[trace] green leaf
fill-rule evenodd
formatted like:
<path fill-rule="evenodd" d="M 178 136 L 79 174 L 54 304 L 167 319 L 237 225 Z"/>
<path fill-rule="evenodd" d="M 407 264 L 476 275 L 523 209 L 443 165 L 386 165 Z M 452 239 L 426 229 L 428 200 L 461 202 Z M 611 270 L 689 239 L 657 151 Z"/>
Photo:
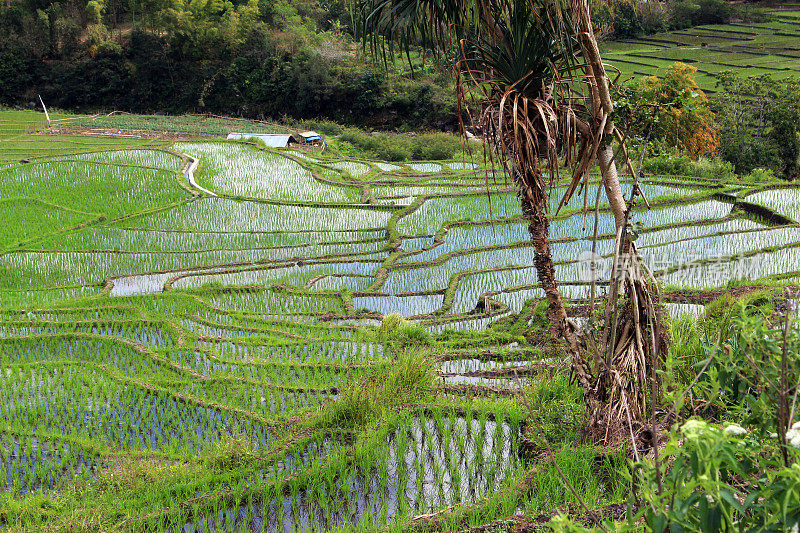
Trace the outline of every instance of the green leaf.
<path fill-rule="evenodd" d="M 698 505 L 698 516 L 700 529 L 705 533 L 710 533 L 713 531 L 710 529 L 709 518 L 709 513 L 708 502 L 707 498 L 703 497 L 704 498 L 700 498 Z"/>
<path fill-rule="evenodd" d="M 742 505 L 742 511 L 745 512 L 757 499 L 761 495 L 758 491 L 754 491 L 747 496 L 744 501 Z"/>
<path fill-rule="evenodd" d="M 654 532 L 661 533 L 665 531 L 667 523 L 666 517 L 662 515 L 655 515 L 651 510 L 647 511 L 646 521 L 651 528 Z"/>
<path fill-rule="evenodd" d="M 732 506 L 737 512 L 741 513 L 745 510 L 731 491 L 727 489 L 720 489 L 720 495 L 722 498 L 724 500 Z"/>
<path fill-rule="evenodd" d="M 720 508 L 717 505 L 709 510 L 709 514 L 708 518 L 709 522 L 709 532 L 716 533 L 721 531 L 721 521 L 722 517 Z"/>

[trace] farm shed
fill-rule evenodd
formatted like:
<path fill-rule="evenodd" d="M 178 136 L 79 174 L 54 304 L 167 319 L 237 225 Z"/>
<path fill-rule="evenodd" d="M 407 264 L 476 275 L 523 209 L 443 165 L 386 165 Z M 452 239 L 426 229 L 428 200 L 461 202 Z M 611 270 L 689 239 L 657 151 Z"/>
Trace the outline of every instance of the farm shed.
<path fill-rule="evenodd" d="M 298 134 L 300 144 L 316 144 L 322 141 L 322 137 L 319 133 L 312 131 L 307 131 Z"/>
<path fill-rule="evenodd" d="M 268 147 L 279 148 L 287 147 L 290 142 L 295 142 L 292 135 L 286 134 L 261 134 L 239 133 L 229 133 L 227 137 L 228 140 L 237 140 L 255 138 L 262 140 Z"/>

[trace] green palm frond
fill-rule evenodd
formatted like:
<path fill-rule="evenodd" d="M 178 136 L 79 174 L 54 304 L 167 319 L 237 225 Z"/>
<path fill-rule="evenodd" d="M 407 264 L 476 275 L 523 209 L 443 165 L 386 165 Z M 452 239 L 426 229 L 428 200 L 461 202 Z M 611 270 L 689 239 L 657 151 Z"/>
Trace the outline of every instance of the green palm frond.
<path fill-rule="evenodd" d="M 416 46 L 435 51 L 445 51 L 451 44 L 451 28 L 462 26 L 467 14 L 468 4 L 460 0 L 362 0 L 356 2 L 357 17 L 356 34 L 364 44 L 370 45 L 375 50 L 397 47 L 406 52 Z"/>
<path fill-rule="evenodd" d="M 488 15 L 481 17 L 480 23 L 464 32 L 461 49 L 463 66 L 473 71 L 481 71 L 486 81 L 493 85 L 499 95 L 510 89 L 532 98 L 540 97 L 543 84 L 547 85 L 562 77 L 573 68 L 577 45 L 568 22 L 562 15 L 556 4 L 549 2 L 535 4 L 530 0 L 494 0 Z"/>
<path fill-rule="evenodd" d="M 595 151 L 588 148 L 596 142 L 577 135 L 575 126 L 586 113 L 573 107 L 574 72 L 578 66 L 576 57 L 581 48 L 569 16 L 560 0 L 356 0 L 360 15 L 359 38 L 376 51 L 397 48 L 407 51 L 414 47 L 422 47 L 451 57 L 456 70 L 457 93 L 460 109 L 467 110 L 467 99 L 476 98 L 483 102 L 483 113 L 472 122 L 484 132 L 505 170 L 537 205 L 548 205 L 541 200 L 547 193 L 542 164 L 548 169 L 550 180 L 558 176 L 558 153 L 577 160 L 576 168 L 587 169 L 585 159 Z M 575 174 L 569 194 L 574 192 L 585 172 Z"/>

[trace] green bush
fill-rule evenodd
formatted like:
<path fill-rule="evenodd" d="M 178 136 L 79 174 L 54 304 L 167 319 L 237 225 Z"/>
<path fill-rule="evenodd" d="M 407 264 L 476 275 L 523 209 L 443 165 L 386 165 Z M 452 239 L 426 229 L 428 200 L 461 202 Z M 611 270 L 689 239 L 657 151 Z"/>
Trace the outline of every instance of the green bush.
<path fill-rule="evenodd" d="M 101 23 L 104 7 L 101 3 L 96 0 L 89 0 L 86 6 L 85 14 L 88 23 L 91 24 L 96 25 Z"/>
<path fill-rule="evenodd" d="M 645 502 L 645 517 L 649 530 L 697 532 L 716 531 L 789 531 L 797 528 L 800 518 L 800 463 L 787 468 L 779 465 L 773 446 L 771 455 L 763 441 L 735 424 L 717 425 L 697 420 L 688 420 L 672 438 L 664 449 L 663 465 L 670 465 L 662 481 L 663 490 L 659 490 L 652 463 L 647 463 L 644 472 L 646 481 L 642 486 Z M 738 480 L 750 480 L 742 484 Z"/>
<path fill-rule="evenodd" d="M 294 123 L 290 121 L 289 124 L 300 130 L 310 130 L 318 132 L 328 136 L 333 136 L 342 134 L 344 130 L 344 127 L 337 123 L 332 121 L 322 120 L 314 120 L 310 121 L 302 121 Z"/>
<path fill-rule="evenodd" d="M 746 174 L 756 168 L 761 167 L 774 169 L 780 166 L 780 159 L 774 144 L 764 137 L 745 132 L 740 132 L 732 130 L 722 130 L 719 135 L 720 145 L 718 149 L 719 155 L 725 160 L 730 162 L 738 174 Z"/>
<path fill-rule="evenodd" d="M 358 152 L 347 154 L 358 157 L 375 158 L 391 161 L 426 160 L 445 160 L 452 159 L 461 149 L 461 141 L 459 137 L 451 134 L 439 133 L 424 134 L 415 136 L 391 133 L 369 133 L 356 128 L 348 128 L 343 131 L 339 139 L 354 147 Z"/>
<path fill-rule="evenodd" d="M 383 371 L 365 376 L 340 386 L 339 395 L 336 401 L 326 406 L 322 416 L 322 424 L 330 427 L 347 428 L 359 427 L 372 423 L 386 415 L 389 410 L 402 404 L 423 401 L 430 398 L 436 388 L 436 375 L 433 364 L 434 360 L 427 351 L 417 348 L 401 351 L 388 372 Z"/>
<path fill-rule="evenodd" d="M 616 4 L 613 12 L 612 21 L 615 37 L 619 39 L 628 38 L 634 38 L 644 33 L 643 21 L 641 12 L 637 7 L 635 2 L 631 0 L 627 0 Z"/>
<path fill-rule="evenodd" d="M 705 329 L 711 333 L 716 334 L 720 332 L 725 336 L 735 321 L 750 317 L 764 318 L 770 316 L 774 311 L 774 298 L 780 290 L 772 287 L 748 293 L 745 297 L 737 298 L 729 294 L 724 294 L 706 305 Z"/>
<path fill-rule="evenodd" d="M 755 168 L 746 175 L 741 178 L 746 181 L 756 182 L 771 181 L 776 179 L 775 174 L 772 169 Z"/>
<path fill-rule="evenodd" d="M 798 139 L 798 130 L 796 124 L 798 118 L 797 113 L 793 112 L 781 111 L 776 110 L 773 114 L 771 122 L 773 127 L 769 134 L 769 138 L 776 148 L 777 155 L 780 160 L 780 171 L 785 178 L 790 179 L 795 179 L 798 175 L 798 157 L 800 157 L 800 139 Z"/>
<path fill-rule="evenodd" d="M 718 158 L 711 158 L 701 157 L 695 160 L 687 155 L 671 150 L 653 157 L 646 159 L 643 165 L 643 170 L 648 173 L 657 174 L 683 176 L 688 176 L 717 179 L 731 179 L 735 177 L 733 164 Z"/>
<path fill-rule="evenodd" d="M 417 160 L 448 160 L 453 158 L 455 154 L 461 151 L 462 143 L 461 139 L 457 136 L 443 133 L 434 133 L 430 134 L 425 134 L 412 138 L 413 152 L 413 158 Z"/>
<path fill-rule="evenodd" d="M 800 333 L 796 327 L 789 328 L 788 338 L 784 341 L 784 330 L 756 312 L 750 317 L 740 305 L 738 317 L 719 343 L 707 350 L 708 359 L 699 363 L 703 368 L 689 398 L 683 394 L 675 405 L 680 413 L 682 400 L 691 403 L 692 413 L 700 409 L 705 415 L 714 414 L 724 423 L 693 419 L 674 425 L 658 465 L 650 458 L 644 458 L 626 473 L 632 487 L 631 502 L 639 501 L 641 512 L 605 530 L 626 531 L 674 531 L 701 533 L 716 531 L 795 531 L 800 524 L 800 423 L 781 413 L 777 406 L 782 400 L 788 412 L 800 371 L 800 361 L 796 355 L 800 346 Z M 551 525 L 555 531 L 589 531 L 560 515 Z M 711 310 L 712 314 L 726 302 L 720 300 Z"/>
<path fill-rule="evenodd" d="M 732 7 L 724 0 L 674 0 L 668 4 L 668 16 L 671 27 L 677 29 L 686 28 L 698 25 L 709 24 L 722 24 L 730 19 L 732 12 Z"/>

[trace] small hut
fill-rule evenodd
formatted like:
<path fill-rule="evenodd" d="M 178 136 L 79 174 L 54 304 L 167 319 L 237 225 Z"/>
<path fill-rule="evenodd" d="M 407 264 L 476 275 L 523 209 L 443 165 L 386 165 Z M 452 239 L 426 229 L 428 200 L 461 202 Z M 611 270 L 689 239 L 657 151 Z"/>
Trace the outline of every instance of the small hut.
<path fill-rule="evenodd" d="M 319 133 L 312 131 L 308 131 L 297 134 L 296 138 L 297 138 L 299 144 L 318 145 L 322 143 L 322 137 Z"/>

